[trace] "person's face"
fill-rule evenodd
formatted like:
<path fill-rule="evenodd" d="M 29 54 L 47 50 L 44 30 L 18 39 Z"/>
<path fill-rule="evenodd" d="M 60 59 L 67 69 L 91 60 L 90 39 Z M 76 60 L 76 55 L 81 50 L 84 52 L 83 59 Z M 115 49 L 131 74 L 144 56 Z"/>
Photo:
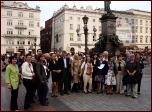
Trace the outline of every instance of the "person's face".
<path fill-rule="evenodd" d="M 87 57 L 87 62 L 90 62 L 91 60 L 91 58 L 89 57 Z"/>
<path fill-rule="evenodd" d="M 128 52 L 126 52 L 126 57 L 130 57 L 130 53 Z"/>
<path fill-rule="evenodd" d="M 41 61 L 45 61 L 45 57 L 43 55 L 40 59 Z"/>
<path fill-rule="evenodd" d="M 108 53 L 105 53 L 104 56 L 107 57 L 108 57 Z"/>
<path fill-rule="evenodd" d="M 42 50 L 38 50 L 37 54 L 40 55 L 42 54 Z"/>
<path fill-rule="evenodd" d="M 56 55 L 54 54 L 53 53 L 52 58 L 54 61 L 56 58 L 55 59 Z"/>
<path fill-rule="evenodd" d="M 27 56 L 26 59 L 27 62 L 31 62 L 31 56 Z"/>
<path fill-rule="evenodd" d="M 140 59 L 140 55 L 138 53 L 136 56 L 137 59 Z"/>
<path fill-rule="evenodd" d="M 122 60 L 122 56 L 119 56 L 118 60 L 121 61 Z"/>
<path fill-rule="evenodd" d="M 110 58 L 109 61 L 112 62 L 113 60 L 113 58 Z"/>
<path fill-rule="evenodd" d="M 130 58 L 131 61 L 134 61 L 135 59 L 134 55 L 133 57 L 132 55 Z"/>
<path fill-rule="evenodd" d="M 12 59 L 12 64 L 16 64 L 17 63 L 17 59 L 15 58 Z"/>
<path fill-rule="evenodd" d="M 97 55 L 94 55 L 94 59 L 97 59 Z"/>
<path fill-rule="evenodd" d="M 30 61 L 35 62 L 36 61 L 34 56 L 33 58 L 32 56 L 32 60 Z"/>
<path fill-rule="evenodd" d="M 103 60 L 103 56 L 101 54 L 100 59 L 101 60 Z"/>
<path fill-rule="evenodd" d="M 68 55 L 65 53 L 61 54 L 65 57 Z"/>

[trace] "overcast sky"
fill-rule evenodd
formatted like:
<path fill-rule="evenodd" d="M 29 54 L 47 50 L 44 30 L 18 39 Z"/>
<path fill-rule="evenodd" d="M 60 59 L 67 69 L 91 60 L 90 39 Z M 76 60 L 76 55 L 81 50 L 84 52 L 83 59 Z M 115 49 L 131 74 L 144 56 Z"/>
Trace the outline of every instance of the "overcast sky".
<path fill-rule="evenodd" d="M 62 7 L 65 3 L 71 8 L 74 6 L 74 3 L 78 9 L 79 8 L 82 6 L 85 8 L 90 5 L 93 9 L 100 8 L 104 8 L 104 1 L 18 1 L 21 2 L 25 3 L 26 2 L 30 7 L 35 8 L 37 4 L 39 7 L 40 5 L 41 12 L 40 21 L 40 25 L 44 27 L 45 25 L 45 21 L 51 18 L 53 14 L 54 11 L 56 11 Z M 111 5 L 110 6 L 112 10 L 120 10 L 120 11 L 124 10 L 128 10 L 134 8 L 132 9 L 137 9 L 151 12 L 151 1 L 111 1 Z"/>

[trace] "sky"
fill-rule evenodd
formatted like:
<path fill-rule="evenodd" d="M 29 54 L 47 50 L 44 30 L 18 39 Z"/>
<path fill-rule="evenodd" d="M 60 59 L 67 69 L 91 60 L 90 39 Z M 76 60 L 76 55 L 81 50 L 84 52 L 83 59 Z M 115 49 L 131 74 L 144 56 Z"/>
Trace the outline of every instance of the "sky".
<path fill-rule="evenodd" d="M 85 6 L 92 6 L 93 9 L 100 8 L 104 8 L 104 1 L 19 1 L 17 2 L 21 2 L 25 3 L 26 2 L 30 7 L 35 8 L 37 4 L 39 6 L 40 6 L 41 13 L 40 16 L 40 25 L 44 27 L 45 25 L 45 21 L 51 18 L 54 12 L 55 11 L 56 11 L 62 7 L 62 6 L 66 4 L 71 8 L 75 5 L 78 9 L 82 6 L 85 8 L 87 7 Z M 111 2 L 110 6 L 111 10 L 117 10 L 121 11 L 128 10 L 133 8 L 134 9 L 138 9 L 140 10 L 147 11 L 151 12 L 151 1 L 111 1 Z"/>

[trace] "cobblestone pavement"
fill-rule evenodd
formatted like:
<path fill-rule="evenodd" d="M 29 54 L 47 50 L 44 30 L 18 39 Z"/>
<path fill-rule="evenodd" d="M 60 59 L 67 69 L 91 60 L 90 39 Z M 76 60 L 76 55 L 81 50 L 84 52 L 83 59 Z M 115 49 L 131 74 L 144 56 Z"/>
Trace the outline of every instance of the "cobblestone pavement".
<path fill-rule="evenodd" d="M 144 73 L 141 86 L 141 95 L 139 95 L 137 99 L 133 99 L 130 97 L 126 97 L 123 95 L 116 95 L 118 94 L 111 95 L 101 94 L 97 94 L 94 92 L 89 94 L 79 93 L 72 93 L 69 95 L 59 96 L 56 98 L 54 98 L 50 97 L 50 93 L 48 96 L 49 100 L 49 106 L 41 106 L 36 99 L 36 103 L 32 104 L 32 107 L 28 110 L 32 110 L 32 111 L 36 110 L 62 111 L 72 111 L 70 110 L 78 111 L 82 110 L 91 111 L 112 111 L 110 110 L 117 111 L 121 111 L 119 110 L 128 111 L 150 111 L 151 109 L 151 66 L 145 66 L 145 68 L 143 71 Z M 6 88 L 6 84 L 4 82 L 5 74 L 6 73 L 2 72 L 1 77 L 1 107 L 2 111 L 10 110 L 9 109 L 10 95 L 10 91 Z M 23 85 L 21 84 L 19 91 L 18 104 L 20 109 L 23 110 L 24 99 L 25 93 L 25 89 Z M 50 83 L 51 85 L 51 80 Z"/>

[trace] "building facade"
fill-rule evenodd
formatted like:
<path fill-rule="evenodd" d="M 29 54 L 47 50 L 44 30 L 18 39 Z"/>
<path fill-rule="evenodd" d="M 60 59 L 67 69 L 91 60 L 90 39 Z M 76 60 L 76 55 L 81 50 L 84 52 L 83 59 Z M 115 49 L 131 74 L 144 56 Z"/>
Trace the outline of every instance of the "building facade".
<path fill-rule="evenodd" d="M 36 45 L 36 49 L 40 48 L 40 7 L 38 6 L 35 7 L 37 8 L 31 8 L 25 3 L 17 2 L 9 3 L 5 2 L 1 2 L 1 42 L 1 52 L 2 54 L 7 53 L 12 53 L 21 52 L 21 55 L 23 55 L 31 51 L 35 52 L 35 47 Z"/>
<path fill-rule="evenodd" d="M 85 8 L 81 7 L 79 10 L 76 6 L 73 6 L 73 8 L 69 8 L 65 3 L 65 5 L 53 14 L 52 21 L 52 38 L 51 51 L 58 50 L 60 51 L 65 50 L 70 53 L 70 48 L 74 48 L 76 52 L 84 52 L 85 46 L 85 37 L 83 29 L 84 25 L 82 18 L 83 18 L 85 14 L 89 19 L 87 24 L 89 29 L 88 33 L 88 47 L 89 49 L 94 48 L 94 44 L 98 41 L 99 35 L 101 32 L 102 25 L 99 19 L 105 13 L 103 9 L 92 9 L 91 5 Z M 119 38 L 124 44 L 125 46 L 136 45 L 140 48 L 143 49 L 147 46 L 151 49 L 151 32 L 150 34 L 151 28 L 151 23 L 150 19 L 151 17 L 150 12 L 138 11 L 133 10 L 129 10 L 127 11 L 113 11 L 114 14 L 118 17 L 116 21 L 116 32 Z M 147 35 L 143 34 L 142 34 L 143 33 L 146 32 L 145 24 L 143 23 L 142 26 L 138 25 L 136 25 L 136 21 L 139 25 L 139 22 L 141 18 L 145 18 L 144 19 L 143 21 L 148 21 L 148 24 L 147 22 L 149 32 L 147 31 Z M 95 27 L 97 29 L 96 36 L 94 36 L 93 28 Z M 142 33 L 137 34 L 140 31 L 139 27 L 144 27 L 142 32 Z M 80 29 L 80 35 L 77 35 L 77 29 Z M 141 39 L 141 35 L 142 35 L 142 41 L 139 40 L 140 37 Z M 138 26 L 137 31 L 137 33 L 136 32 L 136 26 Z M 145 12 L 143 13 L 137 14 L 139 13 L 137 12 Z M 136 40 L 137 35 L 139 36 Z M 146 15 L 145 17 L 143 16 Z"/>

